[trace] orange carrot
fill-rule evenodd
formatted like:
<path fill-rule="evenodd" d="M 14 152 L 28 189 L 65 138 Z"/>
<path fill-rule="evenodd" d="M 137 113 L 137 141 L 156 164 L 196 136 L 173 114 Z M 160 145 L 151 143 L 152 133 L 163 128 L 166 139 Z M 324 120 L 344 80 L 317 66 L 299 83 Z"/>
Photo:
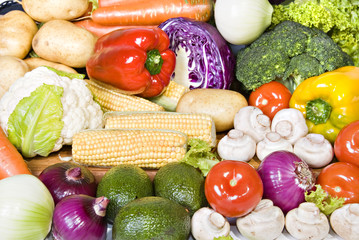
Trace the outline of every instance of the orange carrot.
<path fill-rule="evenodd" d="M 118 5 L 114 5 L 105 7 L 99 7 L 92 12 L 92 18 L 96 23 L 104 25 L 158 25 L 170 18 L 179 17 L 185 17 L 201 21 L 208 21 L 213 13 L 213 0 L 157 0 L 153 1 L 149 0 L 146 1 L 140 0 L 131 1 L 127 0 L 127 1 Z"/>
<path fill-rule="evenodd" d="M 14 175 L 21 174 L 32 174 L 29 169 L 26 162 L 16 148 L 9 140 L 2 129 L 0 127 L 0 180 Z"/>
<path fill-rule="evenodd" d="M 98 7 L 106 7 L 116 5 L 120 5 L 125 3 L 129 1 L 130 0 L 98 0 Z M 149 1 L 147 0 L 131 0 L 132 5 L 133 4 L 137 4 L 145 1 Z"/>
<path fill-rule="evenodd" d="M 87 30 L 97 36 L 100 37 L 106 34 L 115 30 L 121 29 L 136 28 L 140 28 L 138 27 L 145 28 L 154 28 L 158 26 L 156 25 L 136 26 L 132 26 L 126 25 L 128 26 L 120 25 L 108 26 L 99 24 L 94 22 L 92 19 L 86 19 L 84 20 L 73 22 L 74 24 Z"/>

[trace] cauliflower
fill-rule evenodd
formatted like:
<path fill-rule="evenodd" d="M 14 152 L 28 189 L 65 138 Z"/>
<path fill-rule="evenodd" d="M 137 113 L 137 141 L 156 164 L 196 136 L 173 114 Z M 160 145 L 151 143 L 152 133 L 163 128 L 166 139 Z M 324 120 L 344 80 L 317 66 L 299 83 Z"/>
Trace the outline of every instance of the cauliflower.
<path fill-rule="evenodd" d="M 36 155 L 46 156 L 51 152 L 57 151 L 61 149 L 63 145 L 71 145 L 73 135 L 81 130 L 88 129 L 103 128 L 103 113 L 100 106 L 94 101 L 91 91 L 86 87 L 87 83 L 82 79 L 72 79 L 58 74 L 46 67 L 38 67 L 15 81 L 0 100 L 0 123 L 5 133 L 9 135 L 9 139 L 22 153 L 26 157 L 32 157 Z M 56 86 L 59 91 L 59 95 L 57 96 L 49 90 L 45 88 L 46 94 L 40 92 L 40 87 L 45 85 Z M 47 150 L 40 150 L 38 145 L 36 148 L 37 141 L 43 141 L 41 148 L 47 148 Z M 56 136 L 56 129 L 58 129 L 60 134 Z M 31 105 L 31 97 L 35 103 Z M 56 122 L 57 113 L 59 117 Z M 47 140 L 52 138 L 53 142 Z M 40 97 L 35 100 L 35 96 Z M 47 137 L 50 132 L 51 137 Z M 19 108 L 17 112 L 14 111 Z"/>

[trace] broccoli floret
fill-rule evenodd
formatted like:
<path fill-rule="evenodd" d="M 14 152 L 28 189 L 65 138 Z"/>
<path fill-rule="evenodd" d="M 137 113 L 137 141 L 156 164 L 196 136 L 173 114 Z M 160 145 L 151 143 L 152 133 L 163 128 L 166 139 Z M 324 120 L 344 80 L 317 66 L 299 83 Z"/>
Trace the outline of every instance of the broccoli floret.
<path fill-rule="evenodd" d="M 302 81 L 310 77 L 322 74 L 326 71 L 331 71 L 343 66 L 353 65 L 353 62 L 347 54 L 324 32 L 316 28 L 310 28 L 296 22 L 290 21 L 283 21 L 272 29 L 267 31 L 251 44 L 238 52 L 237 56 L 236 73 L 237 80 L 243 85 L 246 91 L 254 90 L 265 83 L 275 80 L 283 82 L 292 92 Z"/>
<path fill-rule="evenodd" d="M 329 35 L 342 49 L 345 52 L 350 56 L 353 61 L 355 66 L 359 66 L 359 35 L 358 31 L 359 27 L 359 5 L 357 0 L 293 0 L 286 4 L 274 5 L 273 7 L 272 22 L 270 29 L 281 22 L 287 20 L 298 22 L 308 27 L 315 27 L 320 29 Z"/>

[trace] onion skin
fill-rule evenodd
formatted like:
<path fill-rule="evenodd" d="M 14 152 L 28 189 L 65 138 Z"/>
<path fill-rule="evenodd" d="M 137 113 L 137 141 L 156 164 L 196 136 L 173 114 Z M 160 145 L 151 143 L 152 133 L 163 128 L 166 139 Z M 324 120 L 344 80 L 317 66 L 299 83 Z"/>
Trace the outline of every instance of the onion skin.
<path fill-rule="evenodd" d="M 285 214 L 289 211 L 299 206 L 299 204 L 305 201 L 305 192 L 314 188 L 315 182 L 315 177 L 311 169 L 305 162 L 292 152 L 286 151 L 275 151 L 264 158 L 257 170 L 262 180 L 264 188 L 263 198 L 269 199 L 273 201 L 274 205 L 279 207 Z"/>
<path fill-rule="evenodd" d="M 107 233 L 107 222 L 105 218 L 106 208 L 109 202 L 107 198 L 102 196 L 97 198 L 81 194 L 77 195 L 71 195 L 64 198 L 55 206 L 53 217 L 53 222 L 52 233 L 55 240 L 72 240 L 76 239 L 97 240 L 105 240 Z"/>
<path fill-rule="evenodd" d="M 52 165 L 44 169 L 39 176 L 39 178 L 45 185 L 49 190 L 56 204 L 63 198 L 75 194 L 83 194 L 94 197 L 96 196 L 97 184 L 94 176 L 90 170 L 86 167 L 72 162 L 60 162 Z"/>

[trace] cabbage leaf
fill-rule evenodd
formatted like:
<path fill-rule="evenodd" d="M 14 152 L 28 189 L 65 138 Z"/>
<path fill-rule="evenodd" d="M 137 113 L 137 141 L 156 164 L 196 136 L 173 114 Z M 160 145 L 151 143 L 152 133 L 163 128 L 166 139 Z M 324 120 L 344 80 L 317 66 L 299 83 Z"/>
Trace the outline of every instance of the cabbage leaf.
<path fill-rule="evenodd" d="M 31 95 L 20 100 L 15 109 L 11 114 L 8 121 L 8 137 L 11 143 L 21 152 L 23 156 L 28 158 L 36 156 L 37 154 L 41 156 L 48 156 L 54 147 L 55 143 L 59 138 L 64 124 L 62 120 L 63 114 L 63 110 L 61 100 L 63 93 L 63 88 L 58 86 L 43 84 L 30 94 Z"/>

